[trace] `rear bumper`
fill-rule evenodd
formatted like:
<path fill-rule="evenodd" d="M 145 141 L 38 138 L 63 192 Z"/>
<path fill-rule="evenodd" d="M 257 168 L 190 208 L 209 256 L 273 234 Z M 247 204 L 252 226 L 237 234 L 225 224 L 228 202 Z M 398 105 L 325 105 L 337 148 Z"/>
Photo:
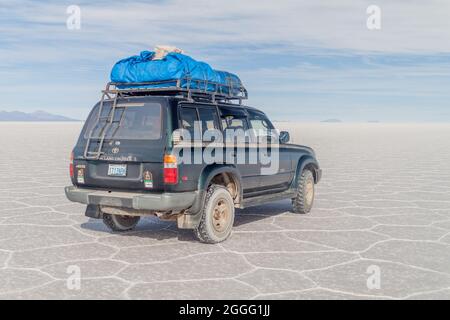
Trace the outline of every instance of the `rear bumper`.
<path fill-rule="evenodd" d="M 86 189 L 78 188 L 74 186 L 65 187 L 66 196 L 70 201 L 90 205 L 101 205 L 114 207 L 129 208 L 137 210 L 168 211 L 177 211 L 187 209 L 193 205 L 197 197 L 197 192 L 164 193 L 154 194 L 147 194 L 128 192 L 121 192 Z"/>

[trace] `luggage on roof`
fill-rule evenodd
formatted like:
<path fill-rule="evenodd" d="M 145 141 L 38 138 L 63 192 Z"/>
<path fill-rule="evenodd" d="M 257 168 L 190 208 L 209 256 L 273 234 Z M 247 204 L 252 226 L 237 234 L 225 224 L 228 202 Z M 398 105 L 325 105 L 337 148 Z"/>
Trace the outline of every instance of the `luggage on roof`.
<path fill-rule="evenodd" d="M 245 90 L 238 76 L 229 72 L 214 70 L 208 63 L 197 61 L 190 57 L 179 52 L 169 52 L 162 57 L 160 56 L 155 57 L 155 52 L 147 51 L 143 51 L 138 55 L 120 60 L 114 66 L 111 72 L 111 81 L 116 84 L 119 89 L 142 88 L 157 88 L 178 87 L 188 89 L 193 89 L 239 97 Z"/>

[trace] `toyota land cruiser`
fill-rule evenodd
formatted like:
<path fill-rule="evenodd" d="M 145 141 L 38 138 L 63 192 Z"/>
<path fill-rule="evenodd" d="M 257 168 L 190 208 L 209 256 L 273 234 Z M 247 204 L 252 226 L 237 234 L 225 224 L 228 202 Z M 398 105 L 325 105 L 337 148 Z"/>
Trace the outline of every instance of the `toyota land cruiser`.
<path fill-rule="evenodd" d="M 242 105 L 242 96 L 236 104 L 230 96 L 220 93 L 212 94 L 179 87 L 162 89 L 153 87 L 119 89 L 117 84 L 109 83 L 103 93 L 101 101 L 94 106 L 82 130 L 71 157 L 70 170 L 72 185 L 65 188 L 66 195 L 69 200 L 87 205 L 86 216 L 102 220 L 112 231 L 126 231 L 135 228 L 141 216 L 153 215 L 163 219 L 176 220 L 179 228 L 192 229 L 199 240 L 208 243 L 217 243 L 225 240 L 230 235 L 235 215 L 235 208 L 243 208 L 283 199 L 292 199 L 293 212 L 307 214 L 313 206 L 315 187 L 321 177 L 321 171 L 312 148 L 289 143 L 289 133 L 273 131 L 274 127 L 264 113 L 256 109 Z M 244 132 L 246 138 L 240 143 L 235 143 L 222 154 L 216 150 L 211 152 L 214 161 L 206 161 L 203 155 L 208 147 L 203 139 L 207 130 L 225 134 L 230 130 Z M 251 161 L 253 153 L 277 163 L 271 173 L 263 172 L 272 164 L 264 163 L 257 157 L 257 161 Z M 214 146 L 224 146 L 226 141 L 217 139 Z M 191 133 L 192 139 L 185 139 L 183 132 Z M 204 136 L 195 138 L 197 128 Z M 262 146 L 261 135 L 269 142 Z M 196 158 L 197 150 L 201 156 Z"/>

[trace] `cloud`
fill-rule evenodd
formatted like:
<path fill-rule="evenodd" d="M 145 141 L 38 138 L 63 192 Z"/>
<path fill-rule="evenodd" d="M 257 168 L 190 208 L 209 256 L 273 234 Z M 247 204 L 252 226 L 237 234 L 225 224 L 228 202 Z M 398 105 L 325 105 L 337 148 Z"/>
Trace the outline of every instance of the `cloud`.
<path fill-rule="evenodd" d="M 81 2 L 82 18 L 82 29 L 76 36 L 65 28 L 67 2 L 54 1 L 46 2 L 24 1 L 6 1 L 0 15 L 7 17 L 14 17 L 15 23 L 1 25 L 2 38 L 28 38 L 66 41 L 80 39 L 94 43 L 100 46 L 110 44 L 114 47 L 121 43 L 135 44 L 151 46 L 156 43 L 173 43 L 197 49 L 227 43 L 244 46 L 251 45 L 263 45 L 267 43 L 279 43 L 290 49 L 312 47 L 381 52 L 450 52 L 450 21 L 448 17 L 450 2 L 437 0 L 421 1 L 403 1 L 381 0 L 375 1 L 382 11 L 382 29 L 378 31 L 369 31 L 366 27 L 366 8 L 374 1 L 362 1 L 341 0 L 332 2 L 323 0 L 310 1 L 288 0 L 277 1 L 269 0 L 229 0 L 225 1 L 193 0 L 187 2 L 182 0 L 146 2 L 118 1 Z"/>
<path fill-rule="evenodd" d="M 13 108 L 57 108 L 62 104 L 71 110 L 68 115 L 77 116 L 76 111 L 86 114 L 108 77 L 111 66 L 117 60 L 158 44 L 168 44 L 180 46 L 197 59 L 208 61 L 216 67 L 239 73 L 249 87 L 251 99 L 268 108 L 281 100 L 295 112 L 293 99 L 300 97 L 306 107 L 329 108 L 333 105 L 357 107 L 369 99 L 374 107 L 377 96 L 382 104 L 389 106 L 425 103 L 425 97 L 437 105 L 442 105 L 443 97 L 448 98 L 448 75 L 450 71 L 450 34 L 450 1 L 436 0 L 421 1 L 365 0 L 304 1 L 298 0 L 238 0 L 216 1 L 207 0 L 135 1 L 122 0 L 96 1 L 77 0 L 77 4 L 81 7 L 81 30 L 71 31 L 66 28 L 67 6 L 72 5 L 72 1 L 59 1 L 2 0 L 0 7 L 0 86 L 5 92 L 2 102 Z M 382 9 L 381 31 L 371 31 L 366 28 L 366 7 L 374 3 Z M 26 98 L 20 92 L 28 92 Z"/>
<path fill-rule="evenodd" d="M 448 87 L 448 77 L 450 73 L 450 61 L 446 63 L 433 64 L 418 62 L 413 66 L 409 65 L 390 65 L 373 63 L 360 66 L 351 66 L 343 68 L 337 68 L 307 64 L 300 64 L 289 67 L 271 68 L 263 68 L 241 73 L 241 77 L 249 79 L 248 83 L 253 87 L 252 91 L 281 92 L 294 92 L 339 94 L 343 93 L 350 94 L 394 95 L 423 96 L 430 96 L 443 95 L 448 96 L 448 92 L 444 89 Z M 433 86 L 426 86 L 427 82 L 434 82 Z"/>

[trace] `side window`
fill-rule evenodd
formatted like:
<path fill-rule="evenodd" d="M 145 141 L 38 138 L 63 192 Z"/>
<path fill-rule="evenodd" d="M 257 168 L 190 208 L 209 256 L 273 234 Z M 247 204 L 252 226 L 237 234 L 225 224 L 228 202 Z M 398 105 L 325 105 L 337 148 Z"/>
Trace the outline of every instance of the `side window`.
<path fill-rule="evenodd" d="M 249 120 L 251 127 L 253 130 L 256 137 L 274 137 L 274 130 L 273 132 L 274 127 L 264 114 L 250 110 L 248 111 L 249 115 Z"/>
<path fill-rule="evenodd" d="M 220 112 L 220 116 L 223 130 L 230 129 L 241 129 L 246 130 L 248 127 L 246 119 L 247 118 L 247 114 L 244 109 L 235 107 L 223 106 L 219 107 Z"/>
<path fill-rule="evenodd" d="M 248 141 L 247 131 L 248 127 L 247 118 L 247 114 L 244 109 L 236 107 L 221 106 L 219 107 L 221 118 L 222 126 L 224 133 L 224 141 L 229 141 L 229 139 L 244 139 L 247 143 Z M 244 133 L 244 135 L 241 134 Z"/>
<path fill-rule="evenodd" d="M 241 129 L 246 130 L 247 125 L 246 124 L 246 119 L 242 117 L 232 115 L 229 115 L 222 117 L 222 126 L 224 130 L 229 129 Z"/>
<path fill-rule="evenodd" d="M 248 127 L 246 118 L 241 115 L 229 115 L 222 117 L 222 125 L 224 132 L 224 141 L 237 141 L 233 139 L 246 139 L 241 141 L 249 142 L 249 138 L 247 135 L 247 131 Z M 244 134 L 242 137 L 242 133 Z"/>
<path fill-rule="evenodd" d="M 194 130 L 196 123 L 198 120 L 197 114 L 197 110 L 194 108 L 186 107 L 182 107 L 181 110 L 181 120 L 183 129 L 184 129 L 188 130 L 192 138 L 194 135 Z"/>
<path fill-rule="evenodd" d="M 199 107 L 198 110 L 200 118 L 202 130 L 202 133 L 206 133 L 204 132 L 208 130 L 218 129 L 219 127 L 218 120 L 218 116 L 215 108 L 207 108 Z"/>

